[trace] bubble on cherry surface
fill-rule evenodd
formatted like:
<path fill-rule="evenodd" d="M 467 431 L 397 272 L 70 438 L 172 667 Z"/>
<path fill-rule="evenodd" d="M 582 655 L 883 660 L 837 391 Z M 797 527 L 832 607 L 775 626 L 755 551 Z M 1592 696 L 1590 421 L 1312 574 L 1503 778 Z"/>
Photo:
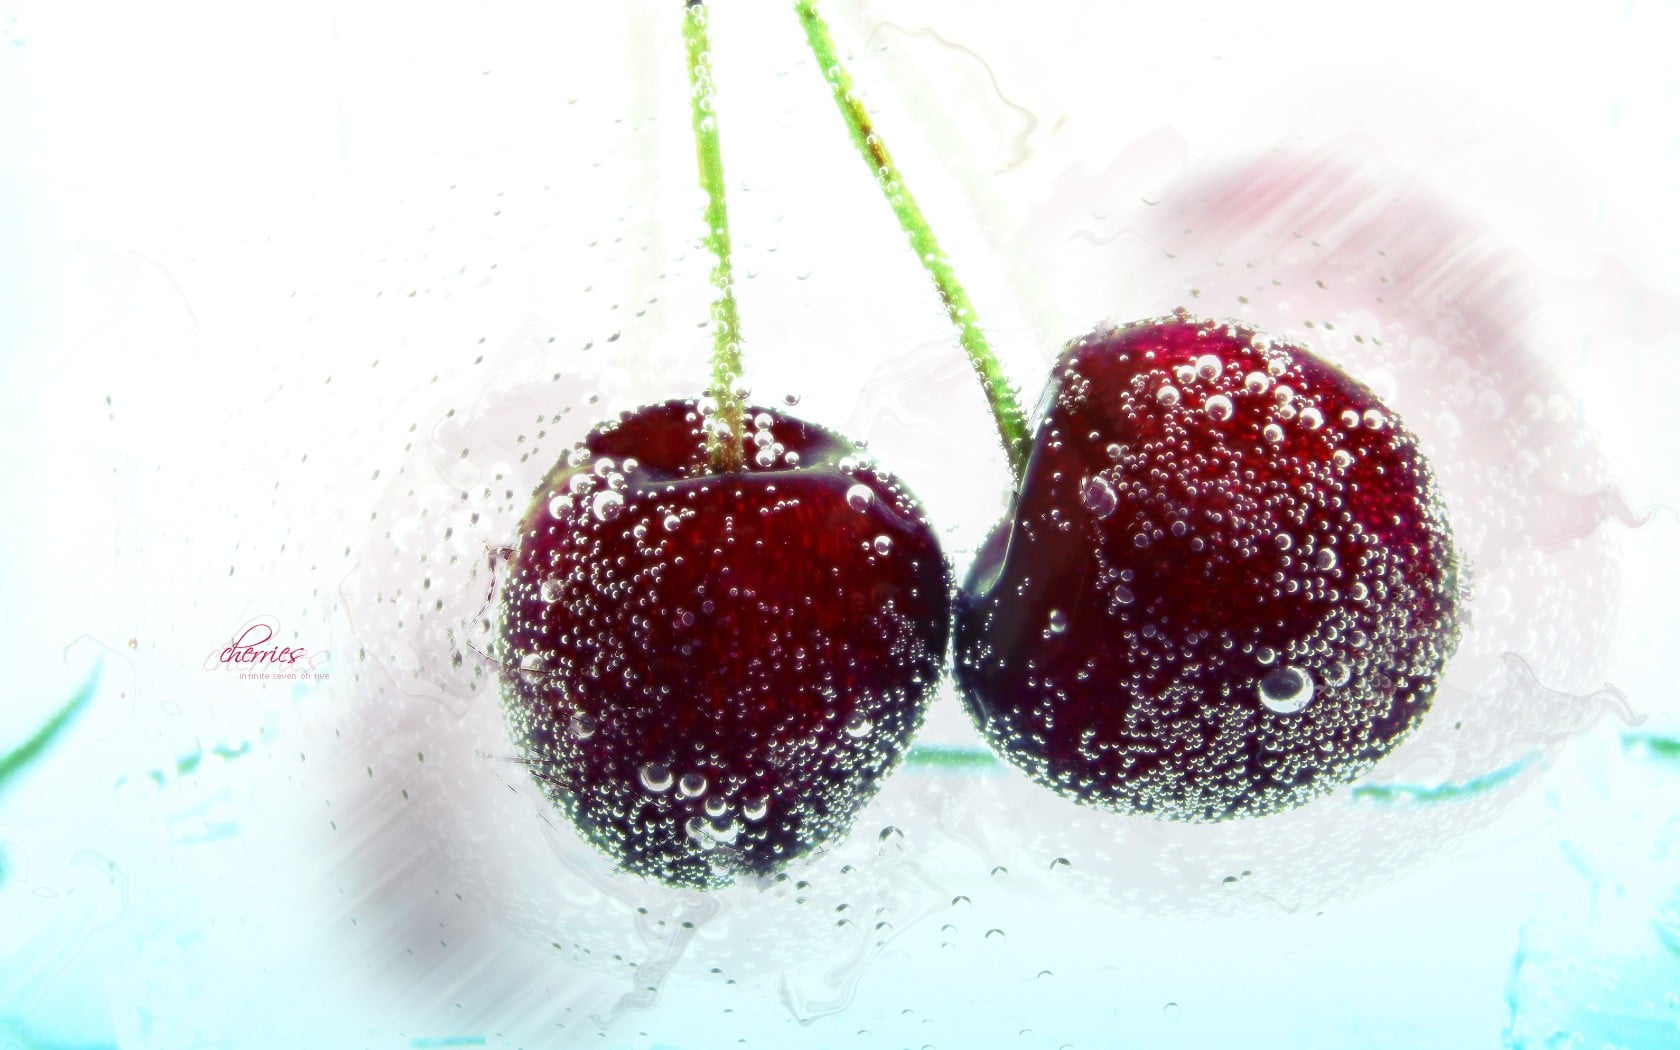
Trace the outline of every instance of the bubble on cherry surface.
<path fill-rule="evenodd" d="M 1305 671 L 1292 666 L 1283 666 L 1272 670 L 1259 679 L 1257 689 L 1260 701 L 1269 710 L 1277 714 L 1290 715 L 1300 713 L 1311 703 L 1314 693 L 1314 683 L 1312 677 Z"/>

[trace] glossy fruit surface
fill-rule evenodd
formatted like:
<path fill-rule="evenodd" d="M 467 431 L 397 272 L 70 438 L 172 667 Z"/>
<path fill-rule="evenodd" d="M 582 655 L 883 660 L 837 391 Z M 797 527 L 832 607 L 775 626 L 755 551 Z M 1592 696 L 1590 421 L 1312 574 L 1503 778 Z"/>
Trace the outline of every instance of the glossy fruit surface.
<path fill-rule="evenodd" d="M 995 748 L 1038 780 L 1088 805 L 1194 821 L 1268 813 L 1299 804 L 1367 770 L 1421 720 L 1457 638 L 1455 553 L 1433 477 L 1413 437 L 1369 389 L 1310 353 L 1241 327 L 1201 322 L 1182 314 L 1087 336 L 1066 349 L 1055 367 L 1029 465 L 1012 513 L 984 543 L 957 602 L 956 676 L 967 709 Z"/>
<path fill-rule="evenodd" d="M 841 437 L 775 411 L 749 410 L 747 470 L 714 474 L 708 467 L 702 415 L 693 401 L 672 401 L 643 408 L 598 427 L 545 478 L 522 525 L 502 598 L 503 693 L 512 732 L 534 776 L 585 837 L 630 871 L 678 885 L 717 886 L 741 874 L 762 875 L 842 834 L 902 755 L 940 675 L 949 632 L 950 577 L 935 536 L 913 496 Z"/>

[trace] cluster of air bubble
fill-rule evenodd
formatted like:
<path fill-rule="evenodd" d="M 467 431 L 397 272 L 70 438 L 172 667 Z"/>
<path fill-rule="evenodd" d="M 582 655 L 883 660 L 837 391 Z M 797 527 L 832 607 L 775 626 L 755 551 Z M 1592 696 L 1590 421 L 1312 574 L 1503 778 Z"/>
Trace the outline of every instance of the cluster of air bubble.
<path fill-rule="evenodd" d="M 945 563 L 920 508 L 905 489 L 834 435 L 769 410 L 750 411 L 748 470 L 711 474 L 705 460 L 706 405 L 671 401 L 632 413 L 594 431 L 547 476 L 522 527 L 501 602 L 504 694 L 513 735 L 545 791 L 588 839 L 628 870 L 676 884 L 717 886 L 741 874 L 764 875 L 844 831 L 906 747 L 937 679 L 948 627 L 948 578 Z"/>
<path fill-rule="evenodd" d="M 1005 552 L 995 545 L 976 577 L 993 577 L 966 605 L 974 621 L 959 625 L 959 673 L 978 721 L 993 743 L 1037 778 L 1085 802 L 1194 820 L 1268 812 L 1294 805 L 1366 770 L 1420 720 L 1457 635 L 1452 544 L 1430 470 L 1397 419 L 1367 390 L 1317 358 L 1246 329 L 1193 322 L 1181 315 L 1087 336 L 1064 354 Z"/>

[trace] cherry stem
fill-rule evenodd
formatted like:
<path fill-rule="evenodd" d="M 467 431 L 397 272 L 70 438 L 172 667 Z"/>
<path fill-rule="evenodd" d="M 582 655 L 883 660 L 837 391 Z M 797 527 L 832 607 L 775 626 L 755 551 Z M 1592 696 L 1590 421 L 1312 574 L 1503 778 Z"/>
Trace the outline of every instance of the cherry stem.
<path fill-rule="evenodd" d="M 707 26 L 708 14 L 704 0 L 685 0 L 685 35 L 690 86 L 691 117 L 701 185 L 707 196 L 705 246 L 712 256 L 711 282 L 717 294 L 711 309 L 713 337 L 711 398 L 717 403 L 715 417 L 706 422 L 709 464 L 715 472 L 740 471 L 745 467 L 744 404 L 739 390 L 742 371 L 739 316 L 734 293 L 730 238 L 721 151 L 713 102 L 715 91 Z"/>
<path fill-rule="evenodd" d="M 1026 420 L 1020 408 L 1016 391 L 987 342 L 965 291 L 875 127 L 874 121 L 858 97 L 851 77 L 840 60 L 827 25 L 816 8 L 815 0 L 797 0 L 795 5 L 813 54 L 830 87 L 856 147 L 871 171 L 914 250 L 933 283 L 988 400 L 1008 462 L 1017 483 L 1024 476 L 1031 441 Z"/>

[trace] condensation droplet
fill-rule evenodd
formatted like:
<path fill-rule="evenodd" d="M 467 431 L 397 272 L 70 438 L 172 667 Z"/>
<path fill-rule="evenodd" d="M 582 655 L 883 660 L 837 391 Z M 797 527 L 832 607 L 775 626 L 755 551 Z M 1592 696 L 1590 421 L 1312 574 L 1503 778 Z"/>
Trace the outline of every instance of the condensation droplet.
<path fill-rule="evenodd" d="M 749 821 L 760 821 L 766 816 L 768 808 L 768 799 L 766 795 L 746 799 L 742 806 L 742 816 Z"/>
<path fill-rule="evenodd" d="M 854 738 L 861 738 L 867 736 L 874 727 L 874 723 L 868 716 L 861 712 L 856 712 L 848 719 L 844 727 L 846 734 Z"/>
<path fill-rule="evenodd" d="M 704 793 L 707 787 L 707 780 L 703 775 L 696 773 L 689 773 L 682 776 L 678 783 L 679 793 L 684 797 L 690 798 L 698 796 Z"/>
<path fill-rule="evenodd" d="M 1292 714 L 1300 712 L 1311 702 L 1314 692 L 1314 681 L 1305 671 L 1289 666 L 1282 666 L 1271 671 L 1258 682 L 1258 695 L 1263 705 L 1274 713 L 1283 714 Z"/>

